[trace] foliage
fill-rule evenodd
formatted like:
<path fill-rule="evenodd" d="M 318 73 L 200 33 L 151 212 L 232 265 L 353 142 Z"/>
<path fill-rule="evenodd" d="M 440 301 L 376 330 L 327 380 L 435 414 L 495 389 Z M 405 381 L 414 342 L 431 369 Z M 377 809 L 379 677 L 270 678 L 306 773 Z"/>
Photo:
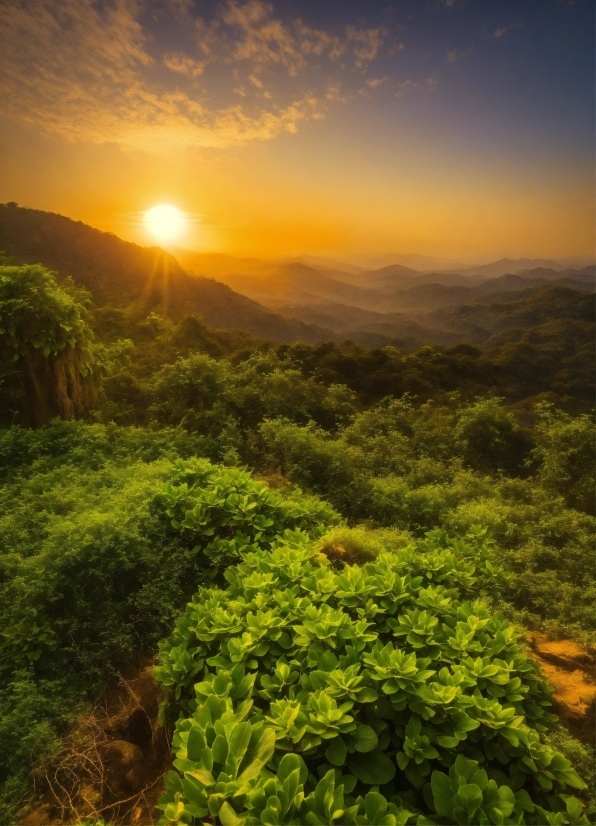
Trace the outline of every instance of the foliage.
<path fill-rule="evenodd" d="M 539 467 L 538 477 L 542 486 L 553 495 L 563 495 L 568 506 L 591 514 L 595 514 L 596 496 L 596 460 L 593 421 L 586 415 L 581 415 L 574 418 L 554 408 L 552 404 L 544 403 L 536 409 L 539 417 L 536 429 L 538 444 L 532 453 Z"/>
<path fill-rule="evenodd" d="M 22 266 L 0 266 L 0 335 L 15 361 L 32 350 L 39 350 L 45 355 L 56 354 L 67 346 L 86 346 L 92 335 L 87 318 L 88 314 L 85 306 L 87 293 L 83 290 L 74 288 L 72 282 L 65 287 L 58 286 L 54 274 L 38 264 Z"/>
<path fill-rule="evenodd" d="M 590 457 L 593 427 L 587 416 L 573 419 L 562 414 L 541 416 L 536 430 L 537 448 L 530 452 L 528 436 L 498 400 L 479 400 L 468 406 L 456 397 L 446 401 L 415 406 L 411 399 L 388 400 L 356 415 L 348 426 L 332 434 L 312 424 L 302 427 L 286 420 L 265 421 L 260 428 L 263 462 L 303 488 L 326 498 L 353 524 L 364 521 L 373 525 L 398 528 L 422 537 L 428 529 L 443 528 L 462 536 L 475 524 L 488 530 L 495 544 L 494 553 L 508 573 L 505 580 L 493 581 L 493 594 L 503 607 L 512 608 L 526 624 L 589 642 L 596 640 L 596 595 L 594 581 L 593 517 L 568 505 L 588 505 L 592 465 L 585 457 Z M 510 436 L 500 442 L 492 470 L 488 461 L 481 471 L 470 453 L 479 421 L 484 429 L 502 422 Z M 524 443 L 525 453 L 517 450 Z"/>
<path fill-rule="evenodd" d="M 206 460 L 178 460 L 171 473 L 171 483 L 167 485 L 163 496 L 173 529 L 181 531 L 186 542 L 194 545 L 192 552 L 199 555 L 206 568 L 207 577 L 214 579 L 220 569 L 239 559 L 242 553 L 259 547 L 270 548 L 277 536 L 287 530 L 303 530 L 315 537 L 321 535 L 327 526 L 339 521 L 337 514 L 327 505 L 319 500 L 298 495 L 283 498 L 263 483 L 255 481 L 243 470 L 213 465 Z"/>
<path fill-rule="evenodd" d="M 492 574 L 486 564 L 474 562 L 484 554 L 481 539 L 470 547 L 439 532 L 399 552 L 381 554 L 375 562 L 333 570 L 304 533 L 286 530 L 271 547 L 245 551 L 241 564 L 226 569 L 227 588 L 202 588 L 188 607 L 171 638 L 162 645 L 162 664 L 155 673 L 182 711 L 174 737 L 176 772 L 168 773 L 160 823 L 195 823 L 208 816 L 223 824 L 294 823 L 403 824 L 416 817 L 418 823 L 587 823 L 580 804 L 568 791 L 586 787 L 567 759 L 543 744 L 538 734 L 549 720 L 549 694 L 534 663 L 522 655 L 515 629 L 473 596 L 479 584 Z"/>
<path fill-rule="evenodd" d="M 509 624 L 476 599 L 480 596 L 520 623 L 590 643 L 596 641 L 594 558 L 593 324 L 592 297 L 557 287 L 447 311 L 457 329 L 492 337 L 479 346 L 374 347 L 264 343 L 239 330 L 215 330 L 188 312 L 184 290 L 175 290 L 180 320 L 167 319 L 132 301 L 159 256 L 91 231 L 99 256 L 85 276 L 102 306 L 91 310 L 85 293 L 36 264 L 21 266 L 0 255 L 0 333 L 4 410 L 12 411 L 14 359 L 66 353 L 75 346 L 83 371 L 94 361 L 103 374 L 95 423 L 55 421 L 35 431 L 16 426 L 0 429 L 0 678 L 0 823 L 10 823 L 33 766 L 51 756 L 81 705 L 98 695 L 109 678 L 138 655 L 154 651 L 200 583 L 203 587 L 164 646 L 160 678 L 170 693 L 170 715 L 183 710 L 176 734 L 179 773 L 169 773 L 163 822 L 219 817 L 221 823 L 494 823 L 575 823 L 584 817 L 562 781 L 576 782 L 565 757 L 590 781 L 594 754 L 557 728 L 543 733 L 548 697 Z M 69 272 L 78 262 L 77 253 L 59 242 L 53 267 Z M 25 260 L 36 261 L 37 238 L 24 232 Z M 57 238 L 80 231 L 55 215 Z M 243 463 L 280 488 L 275 491 L 237 467 Z M 449 543 L 437 529 L 468 539 Z M 148 300 L 159 307 L 159 288 Z M 131 291 L 122 295 L 122 272 Z"/>
<path fill-rule="evenodd" d="M 273 517 L 276 525 L 303 526 L 317 535 L 320 523 L 339 521 L 329 506 L 295 494 L 286 500 L 238 469 L 217 468 L 205 460 L 173 465 L 174 457 L 196 452 L 201 443 L 181 431 L 157 432 L 56 421 L 50 427 L 34 431 L 14 427 L 0 437 L 0 463 L 6 483 L 1 486 L 0 533 L 3 538 L 0 560 L 0 715 L 0 791 L 9 806 L 23 794 L 31 764 L 49 753 L 80 703 L 101 691 L 103 684 L 139 652 L 150 650 L 171 630 L 174 620 L 203 577 L 214 572 L 210 558 L 193 550 L 199 539 L 189 530 L 187 543 L 169 525 L 164 485 L 171 479 L 174 510 L 188 502 L 195 509 L 210 498 L 211 543 L 221 542 L 231 549 L 236 533 L 253 537 L 260 519 Z M 260 503 L 246 508 L 244 520 L 236 517 L 235 497 Z"/>

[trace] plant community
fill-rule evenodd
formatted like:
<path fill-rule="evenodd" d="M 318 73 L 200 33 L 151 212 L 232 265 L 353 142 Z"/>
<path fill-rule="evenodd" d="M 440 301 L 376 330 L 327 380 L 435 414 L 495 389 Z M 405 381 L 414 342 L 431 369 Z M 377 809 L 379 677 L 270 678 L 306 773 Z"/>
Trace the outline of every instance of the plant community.
<path fill-rule="evenodd" d="M 592 365 L 581 344 L 573 352 L 569 322 L 539 320 L 540 336 L 526 318 L 526 329 L 497 352 L 465 344 L 404 347 L 266 342 L 240 330 L 211 328 L 194 314 L 174 318 L 138 303 L 95 302 L 79 283 L 11 256 L 0 267 L 0 468 L 0 822 L 10 824 L 47 789 L 47 769 L 74 723 L 128 664 L 157 657 L 154 673 L 164 695 L 159 722 L 172 731 L 173 760 L 155 818 L 162 825 L 322 824 L 395 826 L 441 824 L 579 824 L 593 822 L 593 748 L 572 738 L 559 724 L 549 687 L 527 648 L 527 633 L 536 631 L 591 647 L 596 643 L 594 567 L 594 454 L 589 392 Z"/>

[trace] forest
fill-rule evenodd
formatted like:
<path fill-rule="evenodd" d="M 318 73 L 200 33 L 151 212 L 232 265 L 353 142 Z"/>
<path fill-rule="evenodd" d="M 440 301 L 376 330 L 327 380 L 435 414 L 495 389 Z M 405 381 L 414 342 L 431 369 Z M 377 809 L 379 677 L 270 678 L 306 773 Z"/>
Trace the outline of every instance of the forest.
<path fill-rule="evenodd" d="M 0 537 L 0 823 L 43 824 L 355 824 L 387 826 L 446 824 L 583 824 L 596 822 L 592 692 L 581 721 L 564 714 L 535 652 L 536 641 L 564 642 L 584 655 L 589 692 L 596 642 L 594 392 L 594 293 L 583 284 L 540 283 L 451 305 L 451 323 L 465 332 L 460 340 L 432 337 L 432 306 L 411 342 L 394 335 L 373 347 L 273 312 L 217 281 L 190 276 L 173 258 L 168 277 L 145 282 L 159 256 L 70 221 L 58 241 L 31 212 L 4 204 L 0 226 Z M 102 707 L 141 676 L 154 685 L 155 710 L 134 706 L 136 723 L 98 724 Z M 154 773 L 140 776 L 126 747 Z M 214 318 L 227 302 L 232 316 Z"/>

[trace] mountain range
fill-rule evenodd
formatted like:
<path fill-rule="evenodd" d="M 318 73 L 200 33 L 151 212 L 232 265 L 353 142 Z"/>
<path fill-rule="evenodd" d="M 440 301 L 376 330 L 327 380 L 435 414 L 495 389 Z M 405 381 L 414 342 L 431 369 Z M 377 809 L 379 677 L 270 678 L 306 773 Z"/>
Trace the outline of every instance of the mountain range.
<path fill-rule="evenodd" d="M 155 311 L 177 320 L 188 314 L 198 314 L 209 326 L 244 329 L 259 338 L 285 342 L 300 340 L 312 343 L 336 338 L 334 333 L 296 320 L 288 320 L 216 280 L 189 274 L 171 254 L 158 247 L 142 247 L 60 215 L 5 204 L 0 206 L 0 248 L 18 263 L 40 263 L 59 274 L 62 278 L 71 277 L 78 284 L 88 289 L 97 305 L 137 306 L 140 312 Z"/>
<path fill-rule="evenodd" d="M 550 312 L 558 317 L 574 317 L 576 302 L 587 308 L 593 299 L 595 267 L 572 269 L 544 259 L 507 259 L 459 272 L 423 272 L 398 263 L 371 270 L 344 270 L 328 266 L 319 268 L 302 261 L 264 261 L 254 258 L 237 258 L 220 254 L 202 254 L 176 250 L 176 257 L 158 247 L 142 247 L 60 215 L 5 204 L 0 206 L 0 248 L 17 262 L 40 263 L 90 290 L 96 305 L 135 306 L 141 314 L 155 311 L 176 320 L 190 314 L 199 316 L 211 327 L 242 329 L 259 338 L 283 343 L 301 340 L 307 343 L 350 340 L 370 347 L 394 343 L 410 348 L 426 342 L 450 345 L 465 341 L 481 344 L 513 323 L 526 329 Z M 517 313 L 513 308 L 535 303 L 546 308 L 538 314 Z"/>

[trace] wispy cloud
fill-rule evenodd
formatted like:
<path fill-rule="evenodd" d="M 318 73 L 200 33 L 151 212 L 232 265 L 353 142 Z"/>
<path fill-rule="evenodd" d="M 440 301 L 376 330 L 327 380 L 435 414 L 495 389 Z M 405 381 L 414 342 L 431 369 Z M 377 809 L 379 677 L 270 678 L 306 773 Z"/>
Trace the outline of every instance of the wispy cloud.
<path fill-rule="evenodd" d="M 373 78 L 365 81 L 365 84 L 371 88 L 375 88 L 388 81 L 390 76 L 386 75 L 384 77 L 378 78 Z"/>
<path fill-rule="evenodd" d="M 356 58 L 356 67 L 361 68 L 374 61 L 383 43 L 387 34 L 386 30 L 382 27 L 369 29 L 363 28 L 357 28 L 353 26 L 348 26 L 346 30 L 348 40 L 351 41 L 353 52 Z"/>
<path fill-rule="evenodd" d="M 514 23 L 500 27 L 494 30 L 493 35 L 494 38 L 499 39 L 505 35 L 509 31 L 513 29 L 520 28 L 522 24 L 518 23 Z"/>
<path fill-rule="evenodd" d="M 395 93 L 395 97 L 400 98 L 405 96 L 406 90 L 410 87 L 416 87 L 419 85 L 411 79 L 407 79 L 399 83 L 397 91 Z"/>
<path fill-rule="evenodd" d="M 170 16 L 184 28 L 183 48 L 160 48 L 159 32 L 142 25 L 141 5 L 135 0 L 3 0 L 0 21 L 0 89 L 5 113 L 70 140 L 113 142 L 125 147 L 153 150 L 177 146 L 221 146 L 274 138 L 284 132 L 294 133 L 306 121 L 321 119 L 331 103 L 346 99 L 337 73 L 355 68 L 363 72 L 378 55 L 386 35 L 383 28 L 348 27 L 341 33 L 309 28 L 301 19 L 283 22 L 275 16 L 273 6 L 260 0 L 229 0 L 210 22 L 192 17 L 194 5 L 186 0 L 170 0 Z M 308 83 L 293 80 L 324 58 L 330 70 L 308 73 Z M 384 81 L 383 77 L 368 84 L 371 88 Z"/>
<path fill-rule="evenodd" d="M 197 77 L 203 73 L 206 61 L 196 61 L 182 53 L 172 53 L 164 55 L 163 62 L 166 67 L 172 71 L 192 77 Z"/>
<path fill-rule="evenodd" d="M 434 91 L 439 83 L 434 75 L 428 77 L 423 81 L 419 82 L 412 80 L 414 79 L 409 78 L 399 83 L 397 89 L 394 94 L 395 97 L 400 98 L 404 97 L 408 89 L 424 89 L 428 91 Z"/>
<path fill-rule="evenodd" d="M 223 17 L 225 23 L 239 32 L 234 51 L 234 59 L 241 61 L 250 61 L 258 65 L 272 64 L 285 66 L 291 75 L 296 75 L 305 65 L 305 59 L 296 40 L 288 28 L 279 20 L 272 17 L 273 7 L 259 0 L 250 0 L 243 4 L 231 0 Z"/>
<path fill-rule="evenodd" d="M 446 59 L 447 62 L 453 63 L 467 56 L 471 52 L 473 47 L 469 47 L 468 49 L 464 50 L 454 49 L 447 52 Z"/>

